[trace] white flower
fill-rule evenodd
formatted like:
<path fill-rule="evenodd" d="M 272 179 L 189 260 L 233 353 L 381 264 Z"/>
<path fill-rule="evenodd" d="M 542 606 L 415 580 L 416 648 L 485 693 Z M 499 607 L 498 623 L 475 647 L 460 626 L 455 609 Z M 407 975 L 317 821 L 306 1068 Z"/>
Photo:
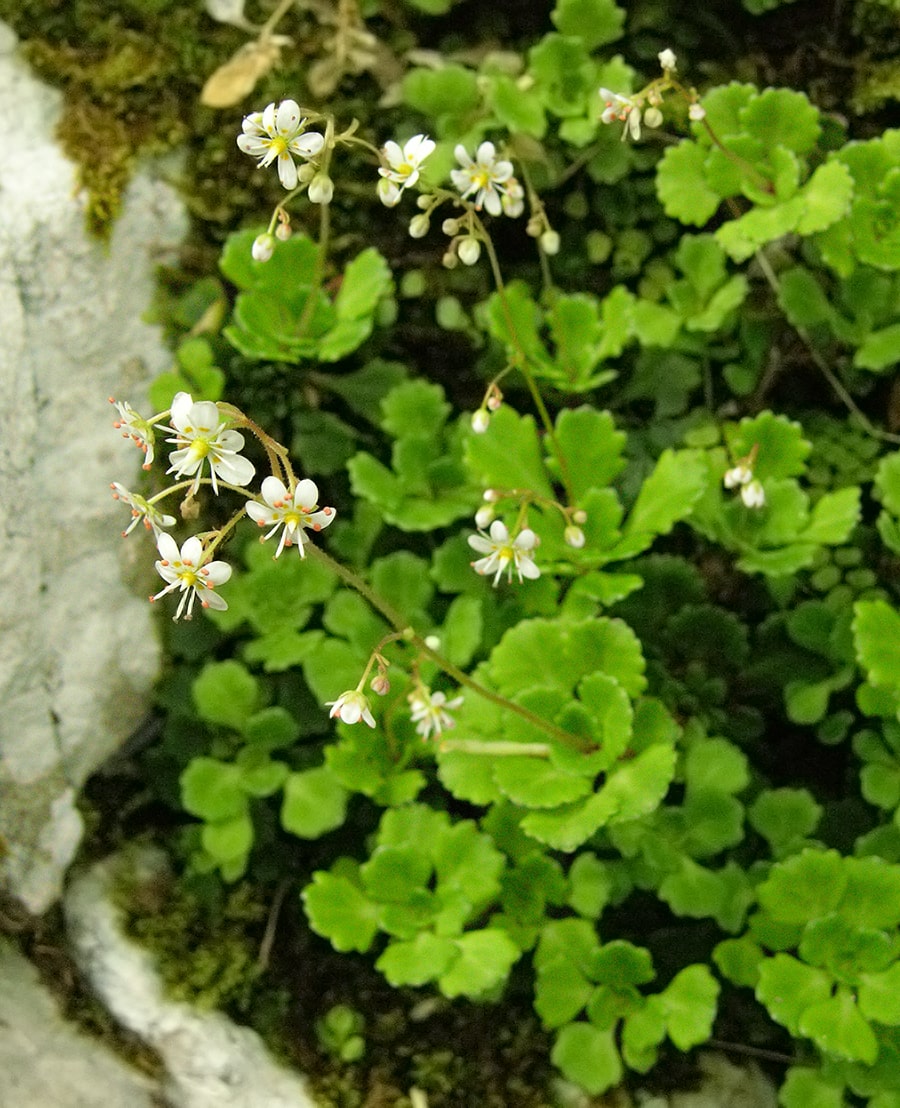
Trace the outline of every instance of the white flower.
<path fill-rule="evenodd" d="M 137 413 L 127 401 L 116 401 L 110 396 L 109 401 L 116 407 L 120 418 L 114 421 L 113 425 L 117 430 L 121 430 L 123 437 L 130 438 L 145 453 L 145 459 L 141 466 L 146 470 L 151 467 L 154 457 L 155 434 L 152 424 Z"/>
<path fill-rule="evenodd" d="M 209 460 L 212 488 L 218 494 L 217 476 L 231 484 L 245 487 L 252 479 L 256 470 L 253 464 L 238 453 L 244 444 L 244 437 L 236 431 L 229 429 L 216 404 L 210 401 L 193 402 L 189 393 L 178 392 L 172 401 L 170 418 L 175 436 L 166 440 L 180 448 L 171 452 L 168 473 L 173 473 L 177 478 L 196 475 L 192 491 L 196 493 L 200 483 L 204 461 Z"/>
<path fill-rule="evenodd" d="M 758 479 L 754 479 L 741 487 L 740 494 L 742 501 L 747 508 L 759 508 L 764 506 L 766 501 L 764 487 Z"/>
<path fill-rule="evenodd" d="M 378 172 L 381 178 L 378 183 L 377 190 L 379 198 L 386 207 L 393 207 L 398 203 L 404 190 L 415 185 L 418 181 L 422 164 L 435 148 L 435 142 L 423 134 L 418 134 L 409 139 L 402 148 L 395 141 L 388 141 L 381 150 L 387 165 L 380 166 Z"/>
<path fill-rule="evenodd" d="M 258 262 L 266 262 L 270 260 L 273 255 L 275 244 L 275 240 L 272 234 L 264 233 L 257 236 L 254 240 L 251 249 L 251 254 L 253 259 Z"/>
<path fill-rule="evenodd" d="M 271 527 L 268 533 L 262 537 L 261 541 L 268 540 L 281 526 L 283 530 L 274 558 L 278 557 L 286 546 L 296 543 L 300 557 L 306 557 L 303 547 L 306 540 L 304 529 L 310 529 L 317 532 L 328 526 L 335 517 L 335 509 L 330 507 L 318 509 L 318 489 L 315 483 L 308 479 L 299 481 L 291 494 L 281 480 L 270 475 L 262 482 L 262 494 L 266 505 L 250 500 L 247 504 L 247 514 L 261 527 Z"/>
<path fill-rule="evenodd" d="M 122 534 L 124 538 L 143 520 L 145 528 L 152 531 L 158 537 L 164 528 L 173 526 L 176 522 L 175 517 L 162 512 L 143 497 L 130 491 L 119 483 L 115 482 L 111 484 L 113 498 L 129 505 L 131 509 L 132 522 Z"/>
<path fill-rule="evenodd" d="M 676 56 L 670 48 L 667 48 L 658 53 L 658 58 L 660 65 L 663 70 L 675 70 L 677 61 Z"/>
<path fill-rule="evenodd" d="M 621 95 L 601 87 L 599 94 L 605 105 L 604 109 L 601 115 L 601 121 L 608 124 L 617 121 L 625 123 L 622 135 L 623 141 L 630 132 L 632 139 L 636 140 L 640 138 L 641 129 L 641 104 L 637 99 Z"/>
<path fill-rule="evenodd" d="M 692 103 L 688 110 L 688 116 L 693 121 L 702 121 L 706 116 L 706 111 L 700 103 Z"/>
<path fill-rule="evenodd" d="M 199 538 L 193 537 L 186 540 L 179 551 L 178 545 L 172 536 L 164 532 L 157 537 L 157 544 L 161 559 L 155 563 L 157 571 L 168 585 L 150 598 L 152 602 L 175 590 L 180 590 L 182 594 L 174 619 L 191 619 L 194 601 L 199 597 L 202 607 L 223 610 L 228 608 L 227 602 L 214 591 L 215 587 L 228 581 L 232 572 L 231 567 L 223 561 L 213 561 L 203 564 L 203 546 Z"/>
<path fill-rule="evenodd" d="M 464 198 L 474 195 L 473 202 L 477 211 L 484 207 L 492 216 L 498 216 L 503 212 L 502 196 L 506 194 L 508 182 L 514 181 L 512 162 L 497 158 L 495 147 L 490 141 L 480 143 L 473 161 L 462 144 L 456 146 L 455 155 L 462 168 L 452 170 L 450 175 L 454 186 Z"/>
<path fill-rule="evenodd" d="M 530 556 L 538 541 L 534 532 L 527 528 L 522 530 L 512 540 L 503 521 L 495 520 L 490 527 L 489 536 L 482 533 L 469 537 L 468 542 L 473 549 L 486 556 L 471 563 L 473 569 L 480 575 L 495 573 L 493 584 L 497 585 L 502 574 L 506 570 L 508 582 L 512 582 L 512 573 L 516 572 L 521 583 L 524 578 L 535 579 L 540 576 L 540 570 Z"/>
<path fill-rule="evenodd" d="M 324 146 L 324 136 L 317 132 L 304 133 L 306 119 L 300 115 L 299 105 L 293 100 L 287 99 L 276 105 L 273 101 L 261 112 L 254 112 L 244 118 L 242 125 L 242 133 L 237 140 L 238 147 L 245 153 L 258 159 L 258 167 L 266 167 L 276 160 L 279 179 L 285 189 L 294 189 L 298 182 L 298 173 L 293 157 L 310 158 L 318 154 Z"/>
<path fill-rule="evenodd" d="M 348 690 L 341 694 L 335 702 L 327 702 L 326 706 L 331 707 L 330 718 L 339 718 L 343 723 L 353 725 L 361 720 L 373 729 L 376 725 L 374 718 L 371 713 L 367 697 L 358 690 Z"/>
<path fill-rule="evenodd" d="M 408 695 L 411 711 L 411 719 L 416 725 L 415 731 L 426 741 L 432 734 L 437 736 L 455 726 L 455 721 L 447 712 L 457 708 L 463 703 L 463 697 L 459 696 L 448 701 L 445 694 L 439 691 L 433 693 L 422 685 Z"/>
<path fill-rule="evenodd" d="M 731 489 L 746 485 L 753 480 L 753 473 L 751 468 L 744 463 L 739 463 L 732 468 L 726 471 L 723 477 L 723 483 L 726 489 Z"/>

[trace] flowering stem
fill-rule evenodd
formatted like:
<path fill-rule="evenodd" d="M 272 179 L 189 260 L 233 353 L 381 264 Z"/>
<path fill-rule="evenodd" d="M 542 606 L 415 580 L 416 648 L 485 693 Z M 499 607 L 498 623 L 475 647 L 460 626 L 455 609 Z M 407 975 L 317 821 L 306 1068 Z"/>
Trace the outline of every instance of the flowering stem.
<path fill-rule="evenodd" d="M 275 476 L 279 476 L 279 471 L 283 472 L 287 484 L 292 488 L 295 483 L 295 478 L 289 458 L 289 453 L 286 447 L 273 438 L 256 423 L 239 409 L 225 402 L 219 402 L 219 408 L 228 415 L 236 426 L 244 427 L 252 433 L 262 445 L 266 453 L 270 468 Z M 238 490 L 243 492 L 247 495 L 245 490 Z"/>
<path fill-rule="evenodd" d="M 458 739 L 448 739 L 442 741 L 440 745 L 441 751 L 454 751 L 475 754 L 484 754 L 504 756 L 517 756 L 522 755 L 545 758 L 550 756 L 550 746 L 543 743 L 524 743 L 501 741 L 489 741 Z"/>
<path fill-rule="evenodd" d="M 429 658 L 460 685 L 504 709 L 513 713 L 565 745 L 580 752 L 587 752 L 596 748 L 594 744 L 583 738 L 561 729 L 551 722 L 478 683 L 438 652 L 429 647 L 423 638 L 414 631 L 400 613 L 374 592 L 358 574 L 334 559 L 318 546 L 311 543 L 307 546 L 308 552 L 335 573 L 344 583 L 355 590 L 393 626 L 397 633 L 396 638 L 411 643 L 421 653 Z"/>
<path fill-rule="evenodd" d="M 323 280 L 330 236 L 330 206 L 327 202 L 320 205 L 320 220 L 318 248 L 312 277 L 311 286 L 297 325 L 297 333 L 300 337 L 305 335 L 314 313 Z"/>
<path fill-rule="evenodd" d="M 525 380 L 545 430 L 553 446 L 553 450 L 560 467 L 560 477 L 564 486 L 568 504 L 574 504 L 571 478 L 566 457 L 559 444 L 551 418 L 533 376 L 528 368 L 526 355 L 520 344 L 506 294 L 506 290 L 494 245 L 481 220 L 475 217 L 487 252 L 508 331 L 515 348 L 515 363 Z"/>

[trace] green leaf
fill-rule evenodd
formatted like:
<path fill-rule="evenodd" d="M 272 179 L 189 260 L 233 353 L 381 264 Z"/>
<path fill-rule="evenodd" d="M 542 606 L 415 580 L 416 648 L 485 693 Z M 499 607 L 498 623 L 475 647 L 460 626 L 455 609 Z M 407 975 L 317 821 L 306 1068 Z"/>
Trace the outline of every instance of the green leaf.
<path fill-rule="evenodd" d="M 686 1051 L 710 1038 L 716 1011 L 719 988 L 707 965 L 689 965 L 674 977 L 660 997 L 664 1007 L 668 1036 L 679 1050 Z"/>
<path fill-rule="evenodd" d="M 779 1092 L 778 1104 L 785 1108 L 846 1108 L 846 1102 L 843 1095 L 843 1084 L 837 1087 L 829 1083 L 816 1071 L 804 1065 L 790 1068 Z"/>
<path fill-rule="evenodd" d="M 760 965 L 764 957 L 763 949 L 747 935 L 737 939 L 726 939 L 716 945 L 713 951 L 713 960 L 722 975 L 737 986 L 755 988 L 758 983 Z"/>
<path fill-rule="evenodd" d="M 729 427 L 726 432 L 730 451 L 735 459 L 746 457 L 756 447 L 756 458 L 754 464 L 754 474 L 765 484 L 770 480 L 802 475 L 805 471 L 807 458 L 812 448 L 810 443 L 803 437 L 802 425 L 766 410 L 755 417 L 742 419 L 737 428 Z"/>
<path fill-rule="evenodd" d="M 854 356 L 853 363 L 856 368 L 868 369 L 878 371 L 895 366 L 900 360 L 900 322 L 870 333 L 866 337 Z"/>
<path fill-rule="evenodd" d="M 303 839 L 314 839 L 342 825 L 346 815 L 347 792 L 327 767 L 321 767 L 290 774 L 286 781 L 280 819 L 285 830 Z"/>
<path fill-rule="evenodd" d="M 491 78 L 487 100 L 498 122 L 513 132 L 521 132 L 539 138 L 546 133 L 547 122 L 539 93 L 531 90 L 523 91 L 515 79 L 502 73 Z"/>
<path fill-rule="evenodd" d="M 465 443 L 466 460 L 475 482 L 482 488 L 529 489 L 541 496 L 552 498 L 553 494 L 547 476 L 543 460 L 543 454 L 533 419 L 529 416 L 520 416 L 505 404 L 493 415 L 486 433 L 469 435 Z"/>
<path fill-rule="evenodd" d="M 552 808 L 586 795 L 592 791 L 592 783 L 590 779 L 564 772 L 544 759 L 520 756 L 497 758 L 493 770 L 494 779 L 501 793 L 515 803 L 528 808 Z"/>
<path fill-rule="evenodd" d="M 885 601 L 880 600 L 858 601 L 854 606 L 853 632 L 856 654 L 859 663 L 875 686 L 882 686 L 900 693 L 900 614 Z"/>
<path fill-rule="evenodd" d="M 574 409 L 564 409 L 557 418 L 556 435 L 559 446 L 568 463 L 567 469 L 573 496 L 579 505 L 589 489 L 605 489 L 625 466 L 623 451 L 627 435 L 616 429 L 611 413 L 585 406 Z"/>
<path fill-rule="evenodd" d="M 557 4 L 550 17 L 559 32 L 564 35 L 580 38 L 585 49 L 589 51 L 617 40 L 622 36 L 625 19 L 625 12 L 617 6 L 613 0 L 557 0 Z"/>
<path fill-rule="evenodd" d="M 441 386 L 420 380 L 402 382 L 392 389 L 384 398 L 381 403 L 383 429 L 396 438 L 401 439 L 405 437 L 426 438 L 437 435 L 445 424 L 451 409 Z"/>
<path fill-rule="evenodd" d="M 602 1031 L 589 1023 L 579 1021 L 567 1025 L 558 1034 L 551 1053 L 551 1060 L 567 1079 L 574 1082 L 593 1095 L 597 1095 L 617 1084 L 622 1079 L 623 1069 L 612 1030 Z"/>
<path fill-rule="evenodd" d="M 845 891 L 848 878 L 843 858 L 835 851 L 817 851 L 808 849 L 773 867 L 766 881 L 758 887 L 759 903 L 771 917 L 780 922 L 802 924 L 829 914 L 837 908 Z"/>
<path fill-rule="evenodd" d="M 685 758 L 684 773 L 688 788 L 692 790 L 706 790 L 733 793 L 741 792 L 749 782 L 749 772 L 746 756 L 733 744 L 723 738 L 702 739 L 691 745 Z"/>
<path fill-rule="evenodd" d="M 203 849 L 221 864 L 242 860 L 248 855 L 253 843 L 253 825 L 249 815 L 245 812 L 228 820 L 206 823 L 201 830 L 201 842 Z"/>
<path fill-rule="evenodd" d="M 392 290 L 392 276 L 386 261 L 374 247 L 369 247 L 353 259 L 345 268 L 340 287 L 334 302 L 335 309 L 338 320 L 355 320 L 372 315 L 380 299 Z"/>
<path fill-rule="evenodd" d="M 392 987 L 411 986 L 421 986 L 435 980 L 445 973 L 457 956 L 457 945 L 452 939 L 439 937 L 427 932 L 419 932 L 412 941 L 391 942 L 374 965 L 383 974 Z"/>
<path fill-rule="evenodd" d="M 258 682 L 240 662 L 227 660 L 222 662 L 208 662 L 192 684 L 192 696 L 198 713 L 202 719 L 240 730 L 257 707 L 259 696 Z"/>
<path fill-rule="evenodd" d="M 550 1029 L 560 1027 L 569 1022 L 584 1009 L 594 991 L 594 986 L 577 965 L 562 956 L 546 968 L 536 973 L 534 1007 L 545 1028 Z"/>
<path fill-rule="evenodd" d="M 528 52 L 528 69 L 536 81 L 538 90 L 545 105 L 550 111 L 559 116 L 585 117 L 596 90 L 596 67 L 582 43 L 576 38 L 553 33 L 544 35 Z"/>
<path fill-rule="evenodd" d="M 180 780 L 183 806 L 191 814 L 210 821 L 222 821 L 241 816 L 246 810 L 248 801 L 242 782 L 240 767 L 211 758 L 201 756 L 192 759 L 181 775 Z"/>
<path fill-rule="evenodd" d="M 437 133 L 441 136 L 460 137 L 466 128 L 466 117 L 479 106 L 481 100 L 475 72 L 460 65 L 450 64 L 437 69 L 427 68 L 412 69 L 404 78 L 401 87 L 405 103 L 429 118 L 435 120 Z"/>
<path fill-rule="evenodd" d="M 810 1038 L 825 1052 L 837 1057 L 872 1065 L 878 1056 L 878 1044 L 874 1031 L 858 1010 L 856 999 L 849 990 L 840 987 L 835 995 L 811 1005 L 804 1010 L 799 1023 L 799 1033 Z"/>
<path fill-rule="evenodd" d="M 748 811 L 748 817 L 753 828 L 767 840 L 777 857 L 794 843 L 803 839 L 814 832 L 823 814 L 823 809 L 806 789 L 781 788 L 763 791 Z"/>
<path fill-rule="evenodd" d="M 861 973 L 858 991 L 859 1008 L 862 1014 L 873 1021 L 891 1026 L 900 1025 L 900 962 L 895 962 L 890 968 L 878 973 Z"/>
<path fill-rule="evenodd" d="M 675 451 L 668 449 L 662 453 L 653 471 L 645 480 L 623 529 L 623 538 L 610 554 L 611 558 L 629 557 L 646 549 L 656 536 L 667 534 L 676 523 L 687 516 L 704 491 L 707 479 L 707 470 L 701 451 L 689 450 Z"/>
<path fill-rule="evenodd" d="M 799 537 L 805 542 L 812 542 L 833 545 L 837 545 L 846 541 L 861 517 L 860 489 L 856 487 L 848 487 L 822 495 L 814 506 L 808 524 Z"/>
<path fill-rule="evenodd" d="M 484 929 L 465 933 L 455 941 L 457 956 L 448 969 L 438 978 L 438 984 L 443 994 L 451 998 L 463 995 L 476 998 L 506 979 L 510 969 L 520 956 L 520 949 L 503 931 L 492 929 Z"/>
<path fill-rule="evenodd" d="M 377 932 L 377 906 L 368 900 L 359 887 L 346 878 L 323 871 L 313 873 L 312 883 L 303 890 L 302 897 L 306 913 L 312 929 L 318 934 L 328 939 L 336 950 L 342 952 L 356 951 L 364 954 L 370 947 Z"/>
<path fill-rule="evenodd" d="M 832 993 L 832 977 L 821 970 L 810 967 L 789 955 L 779 953 L 761 962 L 759 969 L 759 981 L 756 988 L 756 997 L 766 1007 L 773 1019 L 787 1028 L 795 1035 L 800 1034 L 800 1022 L 805 1012 L 811 1007 L 827 1001 Z"/>
<path fill-rule="evenodd" d="M 592 919 L 597 919 L 611 898 L 614 890 L 614 880 L 607 865 L 591 852 L 582 851 L 575 858 L 567 875 L 570 885 L 567 902 L 579 915 Z"/>
<path fill-rule="evenodd" d="M 815 145 L 820 132 L 819 113 L 803 93 L 783 88 L 776 89 L 770 88 L 753 98 L 738 114 L 742 127 L 759 136 L 771 147 L 783 146 L 800 154 L 808 153 Z"/>
<path fill-rule="evenodd" d="M 595 982 L 619 987 L 627 985 L 641 985 L 652 981 L 655 976 L 652 957 L 649 951 L 624 940 L 614 940 L 604 945 L 594 956 L 590 976 Z"/>
<path fill-rule="evenodd" d="M 704 226 L 715 213 L 723 196 L 708 185 L 705 173 L 706 152 L 695 142 L 684 140 L 678 144 L 667 148 L 657 167 L 656 186 L 657 194 L 666 214 L 682 223 L 697 226 Z"/>

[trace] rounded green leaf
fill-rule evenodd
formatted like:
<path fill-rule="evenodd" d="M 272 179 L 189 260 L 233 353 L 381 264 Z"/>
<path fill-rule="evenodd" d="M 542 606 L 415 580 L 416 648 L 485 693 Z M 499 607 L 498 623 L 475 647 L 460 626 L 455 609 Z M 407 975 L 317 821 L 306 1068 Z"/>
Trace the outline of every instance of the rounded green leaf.
<path fill-rule="evenodd" d="M 774 866 L 768 878 L 758 889 L 759 903 L 775 921 L 792 924 L 802 924 L 829 914 L 835 910 L 843 897 L 847 882 L 847 874 L 842 857 L 835 851 L 806 850 Z"/>
<path fill-rule="evenodd" d="M 457 944 L 451 939 L 441 938 L 428 932 L 419 932 L 412 941 L 391 942 L 376 962 L 376 967 L 393 987 L 410 986 L 421 986 L 440 977 L 457 956 Z"/>
<path fill-rule="evenodd" d="M 764 959 L 759 965 L 759 978 L 755 993 L 758 1000 L 766 1007 L 773 1019 L 787 1028 L 795 1035 L 800 1033 L 800 1020 L 807 1009 L 824 1002 L 831 997 L 833 981 L 830 975 L 819 969 L 813 968 L 786 954 L 776 954 L 773 958 Z"/>
<path fill-rule="evenodd" d="M 537 809 L 550 808 L 579 799 L 592 791 L 591 779 L 563 771 L 547 760 L 533 757 L 513 756 L 494 759 L 493 775 L 500 792 L 510 800 L 524 807 Z"/>
<path fill-rule="evenodd" d="M 558 1067 L 565 1077 L 579 1085 L 592 1095 L 597 1095 L 615 1085 L 622 1079 L 623 1069 L 616 1045 L 613 1031 L 602 1031 L 588 1022 L 577 1022 L 566 1025 L 558 1034 L 551 1053 L 551 1061 Z"/>
<path fill-rule="evenodd" d="M 836 995 L 811 1005 L 804 1010 L 799 1022 L 799 1033 L 810 1038 L 825 1052 L 834 1056 L 871 1065 L 878 1055 L 878 1043 L 874 1032 L 869 1024 L 859 1012 L 855 997 L 849 990 L 839 989 Z"/>
<path fill-rule="evenodd" d="M 241 730 L 256 708 L 259 696 L 258 682 L 241 663 L 233 660 L 207 663 L 192 685 L 192 694 L 198 713 L 202 719 Z"/>
<path fill-rule="evenodd" d="M 244 858 L 249 852 L 253 843 L 253 825 L 248 813 L 244 813 L 228 820 L 204 824 L 201 834 L 201 845 L 220 864 Z"/>
<path fill-rule="evenodd" d="M 451 998 L 462 995 L 476 997 L 495 987 L 505 980 L 510 969 L 520 956 L 520 949 L 505 932 L 493 928 L 465 933 L 455 941 L 457 956 L 448 969 L 439 978 L 439 987 L 444 995 Z"/>
<path fill-rule="evenodd" d="M 320 767 L 309 770 L 290 774 L 285 784 L 281 816 L 281 823 L 285 830 L 301 838 L 314 839 L 342 825 L 346 814 L 347 792 L 327 767 Z"/>
<path fill-rule="evenodd" d="M 247 796 L 243 787 L 241 770 L 235 765 L 206 757 L 193 758 L 180 776 L 183 807 L 192 814 L 208 821 L 222 821 L 239 815 L 245 811 L 247 806 Z"/>
<path fill-rule="evenodd" d="M 363 953 L 369 949 L 377 932 L 377 906 L 367 899 L 359 887 L 346 878 L 318 870 L 313 876 L 312 883 L 303 890 L 302 899 L 310 925 L 316 933 L 328 939 L 336 950 L 343 952 L 355 951 Z"/>

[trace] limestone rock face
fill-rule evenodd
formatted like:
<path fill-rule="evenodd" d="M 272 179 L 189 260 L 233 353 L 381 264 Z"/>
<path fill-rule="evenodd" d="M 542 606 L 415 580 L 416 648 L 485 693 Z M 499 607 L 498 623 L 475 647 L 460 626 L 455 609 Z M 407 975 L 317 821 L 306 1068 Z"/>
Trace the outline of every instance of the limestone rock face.
<path fill-rule="evenodd" d="M 112 500 L 108 486 L 113 479 L 134 487 L 143 455 L 113 430 L 109 395 L 129 400 L 141 410 L 141 385 L 171 363 L 158 331 L 140 320 L 152 298 L 155 265 L 177 246 L 187 226 L 184 208 L 173 189 L 148 168 L 134 180 L 108 246 L 88 238 L 73 165 L 64 158 L 52 134 L 61 109 L 60 93 L 40 83 L 16 54 L 16 36 L 0 23 L 0 124 L 9 138 L 0 161 L 0 542 L 3 552 L 0 603 L 0 885 L 33 913 L 42 913 L 59 895 L 62 876 L 81 839 L 82 825 L 74 800 L 86 777 L 117 748 L 143 714 L 158 664 L 158 648 L 147 598 L 154 550 L 139 534 L 124 543 L 117 537 L 129 520 L 126 509 Z"/>

